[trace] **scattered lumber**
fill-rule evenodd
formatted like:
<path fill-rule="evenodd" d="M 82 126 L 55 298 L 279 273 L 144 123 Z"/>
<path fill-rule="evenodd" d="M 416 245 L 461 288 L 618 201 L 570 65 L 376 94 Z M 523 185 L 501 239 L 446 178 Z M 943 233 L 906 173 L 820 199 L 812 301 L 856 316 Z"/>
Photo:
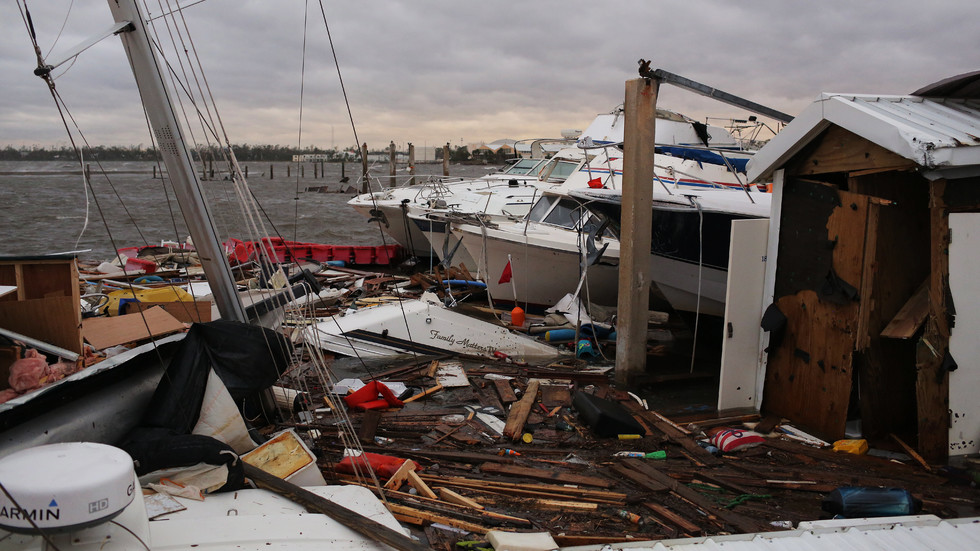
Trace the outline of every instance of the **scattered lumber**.
<path fill-rule="evenodd" d="M 612 487 L 612 483 L 607 480 L 590 476 L 566 473 L 553 470 L 524 467 L 513 465 L 501 465 L 494 463 L 487 463 L 480 466 L 480 470 L 485 473 L 525 477 L 539 480 L 558 481 L 564 483 L 606 488 Z"/>

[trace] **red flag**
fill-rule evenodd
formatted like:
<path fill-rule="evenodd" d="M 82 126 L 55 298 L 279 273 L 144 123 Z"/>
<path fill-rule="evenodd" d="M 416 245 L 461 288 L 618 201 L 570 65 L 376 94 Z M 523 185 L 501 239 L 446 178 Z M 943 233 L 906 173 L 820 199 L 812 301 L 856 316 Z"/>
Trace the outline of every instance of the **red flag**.
<path fill-rule="evenodd" d="M 512 270 L 510 261 L 509 260 L 504 269 L 498 282 L 498 284 L 503 284 L 511 281 L 512 277 Z"/>
<path fill-rule="evenodd" d="M 602 182 L 601 177 L 595 177 L 597 178 L 589 179 L 588 184 L 589 188 L 602 188 L 603 186 Z"/>

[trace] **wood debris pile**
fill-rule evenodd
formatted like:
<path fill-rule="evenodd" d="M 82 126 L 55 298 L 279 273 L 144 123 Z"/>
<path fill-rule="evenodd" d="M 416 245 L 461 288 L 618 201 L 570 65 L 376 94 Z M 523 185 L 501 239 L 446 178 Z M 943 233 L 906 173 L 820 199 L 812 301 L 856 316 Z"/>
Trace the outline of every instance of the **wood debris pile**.
<path fill-rule="evenodd" d="M 779 435 L 779 420 L 750 415 L 731 417 L 669 418 L 608 385 L 608 372 L 579 364 L 526 367 L 500 362 L 428 359 L 410 362 L 373 375 L 376 380 L 404 383 L 416 393 L 402 408 L 348 413 L 365 452 L 396 458 L 402 463 L 395 473 L 378 478 L 393 514 L 438 549 L 453 549 L 459 541 L 481 541 L 489 530 L 547 532 L 562 546 L 780 530 L 795 526 L 798 522 L 830 517 L 820 507 L 825 496 L 841 486 L 877 486 L 905 488 L 922 501 L 922 513 L 946 518 L 976 515 L 979 502 L 975 484 L 945 467 L 941 470 L 906 457 L 905 461 L 819 449 Z M 329 481 L 373 486 L 370 481 L 339 469 L 345 446 L 338 441 L 334 418 L 319 416 L 296 427 L 318 431 L 315 445 L 322 470 Z M 579 392 L 617 404 L 646 435 L 599 436 L 573 403 Z M 768 435 L 762 445 L 734 452 L 714 454 L 700 444 L 704 431 L 716 427 L 743 428 L 743 422 Z M 447 385 L 443 376 L 460 366 L 466 376 Z M 323 396 L 310 396 L 314 404 L 322 403 Z"/>

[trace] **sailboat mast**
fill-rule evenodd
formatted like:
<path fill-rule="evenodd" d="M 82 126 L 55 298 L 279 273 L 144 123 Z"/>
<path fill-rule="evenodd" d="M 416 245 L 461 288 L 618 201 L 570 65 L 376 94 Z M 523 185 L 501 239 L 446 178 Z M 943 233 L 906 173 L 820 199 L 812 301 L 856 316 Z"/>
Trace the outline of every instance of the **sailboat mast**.
<path fill-rule="evenodd" d="M 168 88 L 148 34 L 142 13 L 135 0 L 107 0 L 115 22 L 131 22 L 130 26 L 118 33 L 128 56 L 143 103 L 187 226 L 200 259 L 222 319 L 246 322 L 245 311 L 237 293 L 235 281 L 221 244 L 201 188 L 182 129 L 178 122 L 171 98 L 172 94 Z"/>

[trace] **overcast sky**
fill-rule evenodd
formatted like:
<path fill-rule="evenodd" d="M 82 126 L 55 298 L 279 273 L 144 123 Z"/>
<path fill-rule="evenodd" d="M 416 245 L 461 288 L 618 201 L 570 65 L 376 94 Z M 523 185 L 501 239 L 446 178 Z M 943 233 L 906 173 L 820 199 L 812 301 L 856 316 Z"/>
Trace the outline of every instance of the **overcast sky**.
<path fill-rule="evenodd" d="M 585 128 L 595 115 L 622 104 L 625 80 L 637 77 L 637 59 L 650 59 L 655 66 L 794 115 L 800 112 L 821 92 L 905 94 L 945 77 L 980 69 L 980 3 L 976 0 L 874 0 L 612 1 L 323 1 L 359 138 L 373 147 L 412 141 L 416 146 L 552 136 L 567 128 Z M 305 6 L 309 10 L 302 145 L 347 147 L 355 141 L 343 101 L 317 0 L 208 0 L 183 11 L 232 143 L 295 145 L 300 142 L 299 121 Z M 110 38 L 87 51 L 68 69 L 57 69 L 57 88 L 91 144 L 150 144 L 132 76 L 118 38 Z M 45 84 L 31 73 L 37 63 L 16 1 L 0 1 L 0 145 L 65 145 L 67 136 Z M 113 23 L 106 3 L 98 0 L 32 0 L 28 2 L 43 53 L 53 50 L 49 60 Z M 670 86 L 662 86 L 658 105 L 696 118 L 740 116 L 745 113 Z M 157 15 L 164 0 L 150 0 Z"/>

